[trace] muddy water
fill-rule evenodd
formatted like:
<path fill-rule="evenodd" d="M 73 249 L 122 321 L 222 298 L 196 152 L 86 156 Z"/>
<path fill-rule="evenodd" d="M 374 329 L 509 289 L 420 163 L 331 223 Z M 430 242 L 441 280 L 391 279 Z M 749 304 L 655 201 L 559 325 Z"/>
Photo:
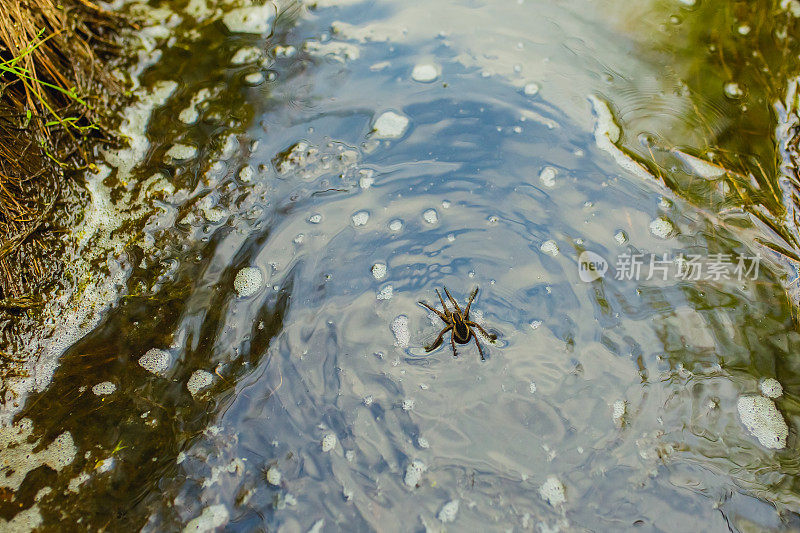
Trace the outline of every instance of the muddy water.
<path fill-rule="evenodd" d="M 126 223 L 126 292 L 95 328 L 65 352 L 51 384 L 23 409 L 44 446 L 68 431 L 77 452 L 61 466 L 33 470 L 1 508 L 5 519 L 36 506 L 49 529 L 68 519 L 88 528 L 163 530 L 224 527 L 228 530 L 516 530 L 706 529 L 798 527 L 796 435 L 798 373 L 792 358 L 800 342 L 780 278 L 751 225 L 719 215 L 731 186 L 703 176 L 668 150 L 679 145 L 698 155 L 707 147 L 687 133 L 694 120 L 722 127 L 673 86 L 686 61 L 665 52 L 657 30 L 646 43 L 623 9 L 606 12 L 594 2 L 475 4 L 441 1 L 295 8 L 277 20 L 273 36 L 229 32 L 219 20 L 195 27 L 195 37 L 180 37 L 141 79 L 144 86 L 171 79 L 178 87 L 152 115 L 145 159 L 125 182 L 106 181 L 115 190 L 157 186 L 143 215 Z M 416 301 L 434 302 L 442 285 L 462 304 L 479 287 L 470 315 L 499 339 L 479 338 L 488 356 L 482 362 L 474 343 L 424 352 L 443 325 Z M 677 5 L 640 14 L 671 37 L 677 24 L 700 25 L 704 7 Z M 739 122 L 744 111 L 721 84 L 700 96 L 725 110 L 717 121 Z M 607 263 L 605 275 L 582 280 L 580 255 L 588 250 Z M 614 136 L 619 109 L 648 126 Z M 705 271 L 679 277 L 680 258 L 698 257 Z M 154 374 L 139 359 L 154 348 L 166 366 Z M 776 378 L 784 392 L 774 403 L 765 396 L 770 390 L 766 378 Z M 673 162 L 629 158 L 633 154 L 656 151 Z M 633 256 L 645 261 L 638 276 L 625 266 Z M 638 140 L 642 131 L 658 132 L 662 141 Z M 738 258 L 760 269 L 736 272 Z M 762 418 L 753 423 L 746 411 L 751 402 Z M 174 34 L 196 26 L 188 16 Z M 720 263 L 726 274 L 707 274 Z M 675 62 L 665 76 L 664 57 Z"/>

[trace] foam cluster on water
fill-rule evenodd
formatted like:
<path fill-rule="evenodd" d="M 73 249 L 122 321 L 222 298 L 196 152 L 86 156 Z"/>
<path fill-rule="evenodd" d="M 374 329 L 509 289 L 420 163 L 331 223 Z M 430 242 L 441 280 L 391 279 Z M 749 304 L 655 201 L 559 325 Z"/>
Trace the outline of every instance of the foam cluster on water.
<path fill-rule="evenodd" d="M 259 269 L 255 267 L 244 267 L 237 274 L 234 281 L 234 288 L 240 297 L 247 297 L 252 295 L 259 291 L 263 285 L 263 275 Z"/>
<path fill-rule="evenodd" d="M 373 123 L 373 130 L 375 138 L 383 138 L 390 139 L 402 137 L 409 123 L 409 118 L 391 111 L 389 111 L 380 115 Z"/>
<path fill-rule="evenodd" d="M 396 339 L 395 344 L 399 347 L 404 348 L 408 346 L 410 341 L 410 334 L 408 317 L 405 315 L 399 315 L 391 322 L 391 329 Z"/>
<path fill-rule="evenodd" d="M 102 396 L 109 395 L 116 391 L 116 385 L 109 381 L 105 381 L 92 386 L 92 392 L 97 396 Z"/>
<path fill-rule="evenodd" d="M 546 500 L 550 505 L 555 506 L 562 504 L 566 501 L 566 495 L 565 488 L 561 481 L 556 476 L 549 476 L 539 489 L 539 493 L 542 499 Z"/>
<path fill-rule="evenodd" d="M 25 418 L 12 425 L 0 427 L 0 468 L 4 472 L 0 479 L 0 487 L 5 487 L 14 491 L 18 490 L 28 473 L 43 465 L 48 466 L 57 472 L 73 462 L 77 453 L 77 449 L 70 433 L 66 432 L 62 433 L 46 446 L 41 446 L 41 439 L 33 439 L 33 422 L 29 419 Z"/>
<path fill-rule="evenodd" d="M 333 433 L 327 433 L 323 438 L 321 442 L 321 448 L 323 452 L 329 452 L 333 450 L 336 446 L 337 442 L 337 436 Z"/>
<path fill-rule="evenodd" d="M 275 14 L 275 9 L 270 1 L 262 5 L 257 5 L 233 9 L 224 14 L 222 21 L 230 32 L 235 33 L 243 33 L 262 34 L 266 33 L 270 30 Z"/>
<path fill-rule="evenodd" d="M 459 509 L 459 500 L 452 500 L 443 505 L 438 514 L 438 518 L 441 522 L 446 523 L 452 522 L 455 520 L 457 513 Z"/>
<path fill-rule="evenodd" d="M 152 348 L 145 353 L 138 361 L 139 365 L 147 371 L 157 375 L 163 375 L 169 367 L 171 359 L 169 352 L 156 348 Z"/>
<path fill-rule="evenodd" d="M 186 386 L 192 396 L 196 396 L 197 394 L 211 385 L 213 381 L 213 375 L 205 370 L 196 370 L 190 377 Z"/>
<path fill-rule="evenodd" d="M 412 71 L 412 80 L 423 83 L 428 83 L 436 80 L 439 75 L 439 70 L 438 66 L 432 63 L 420 63 L 415 65 Z"/>
<path fill-rule="evenodd" d="M 421 480 L 422 476 L 427 469 L 427 465 L 423 462 L 419 460 L 414 460 L 407 466 L 404 477 L 404 483 L 411 488 L 416 487 Z"/>
<path fill-rule="evenodd" d="M 225 505 L 221 504 L 216 504 L 204 508 L 201 515 L 189 521 L 183 530 L 183 533 L 210 533 L 225 525 L 229 520 L 229 512 Z"/>
<path fill-rule="evenodd" d="M 763 395 L 769 398 L 780 398 L 783 394 L 783 388 L 780 382 L 773 378 L 766 378 L 760 381 L 759 387 Z"/>
<path fill-rule="evenodd" d="M 761 445 L 770 449 L 782 449 L 786 447 L 786 439 L 788 435 L 788 426 L 772 400 L 762 396 L 741 396 L 737 403 L 737 407 L 741 421 L 752 435 L 756 437 Z"/>

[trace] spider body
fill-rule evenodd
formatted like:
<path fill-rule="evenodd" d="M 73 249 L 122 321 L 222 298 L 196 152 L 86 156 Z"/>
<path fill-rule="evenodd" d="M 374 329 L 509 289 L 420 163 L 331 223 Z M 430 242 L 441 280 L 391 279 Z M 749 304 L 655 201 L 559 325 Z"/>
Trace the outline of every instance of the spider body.
<path fill-rule="evenodd" d="M 443 311 L 438 310 L 423 301 L 417 303 L 432 311 L 445 323 L 445 327 L 431 345 L 425 347 L 426 352 L 430 352 L 440 346 L 443 342 L 445 333 L 451 331 L 451 346 L 455 358 L 457 354 L 455 343 L 466 344 L 474 340 L 481 356 L 481 360 L 485 360 L 484 352 L 473 330 L 477 330 L 493 341 L 498 337 L 489 333 L 477 323 L 469 320 L 469 313 L 471 305 L 478 292 L 477 286 L 471 294 L 466 307 L 463 312 L 455 300 L 450 294 L 446 287 L 443 288 L 454 310 L 449 310 L 438 288 L 436 292 L 442 305 Z"/>

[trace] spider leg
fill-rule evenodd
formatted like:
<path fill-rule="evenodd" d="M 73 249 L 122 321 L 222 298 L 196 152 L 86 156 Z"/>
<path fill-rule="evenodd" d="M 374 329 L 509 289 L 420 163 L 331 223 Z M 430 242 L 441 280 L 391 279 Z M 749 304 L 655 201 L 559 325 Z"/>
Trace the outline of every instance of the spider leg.
<path fill-rule="evenodd" d="M 464 312 L 464 318 L 465 320 L 469 320 L 469 314 L 471 305 L 478 292 L 478 287 L 476 287 L 471 294 Z"/>
<path fill-rule="evenodd" d="M 455 344 L 454 337 L 452 331 L 451 332 L 451 344 L 453 352 L 453 356 L 456 357 L 457 357 L 457 352 Z"/>
<path fill-rule="evenodd" d="M 447 307 L 441 294 L 437 288 L 436 292 L 439 298 L 443 308 L 444 312 L 444 314 L 448 316 L 451 314 Z"/>
<path fill-rule="evenodd" d="M 425 351 L 429 352 L 435 349 L 440 346 L 443 342 L 443 337 L 446 332 L 452 328 L 452 326 L 448 326 L 441 331 L 435 341 L 431 345 L 424 347 Z"/>
<path fill-rule="evenodd" d="M 450 323 L 447 316 L 442 312 L 434 308 L 428 304 L 422 301 L 417 302 L 424 307 L 432 311 L 442 319 L 446 324 Z"/>
<path fill-rule="evenodd" d="M 493 341 L 497 339 L 497 335 L 487 332 L 483 327 L 476 323 L 471 321 L 466 321 L 466 323 L 469 327 L 477 329 L 479 331 L 488 338 Z"/>
<path fill-rule="evenodd" d="M 485 358 L 483 350 L 480 343 L 479 342 L 476 335 L 473 334 L 472 336 L 478 348 L 481 358 L 482 361 L 485 361 Z"/>
<path fill-rule="evenodd" d="M 456 300 L 452 297 L 446 287 L 444 287 L 444 290 L 448 298 L 455 308 L 459 314 L 462 314 L 462 311 Z"/>

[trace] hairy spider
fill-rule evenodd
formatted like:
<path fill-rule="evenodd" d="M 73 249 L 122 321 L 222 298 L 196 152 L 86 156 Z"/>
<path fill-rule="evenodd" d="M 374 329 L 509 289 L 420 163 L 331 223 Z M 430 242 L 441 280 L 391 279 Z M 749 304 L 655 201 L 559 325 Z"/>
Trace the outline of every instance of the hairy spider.
<path fill-rule="evenodd" d="M 419 301 L 418 303 L 438 315 L 446 325 L 432 344 L 425 347 L 427 353 L 442 345 L 444 333 L 451 330 L 451 344 L 454 358 L 458 356 L 454 343 L 465 344 L 474 339 L 482 360 L 485 360 L 483 350 L 472 328 L 476 329 L 492 341 L 498 337 L 494 334 L 490 334 L 478 324 L 469 320 L 470 307 L 478 291 L 477 286 L 473 291 L 463 312 L 456 301 L 450 294 L 446 287 L 443 288 L 455 311 L 450 311 L 437 288 L 436 292 L 442 305 L 443 311 L 439 311 L 425 302 Z"/>

